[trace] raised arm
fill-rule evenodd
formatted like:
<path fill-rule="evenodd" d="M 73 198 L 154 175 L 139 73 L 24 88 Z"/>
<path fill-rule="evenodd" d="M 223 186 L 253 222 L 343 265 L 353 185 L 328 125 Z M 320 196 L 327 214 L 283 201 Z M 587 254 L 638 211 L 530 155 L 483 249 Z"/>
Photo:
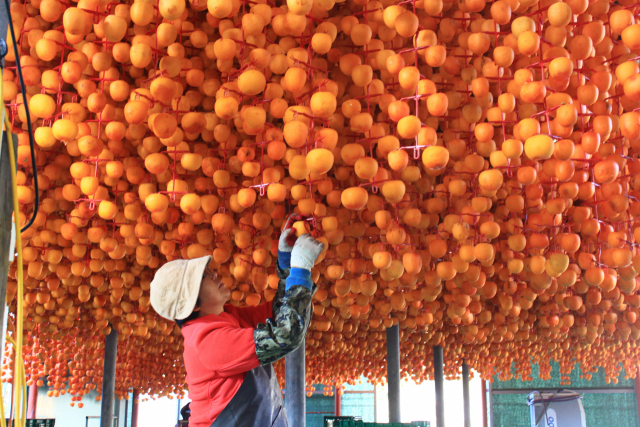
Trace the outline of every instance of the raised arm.
<path fill-rule="evenodd" d="M 292 228 L 293 222 L 299 217 L 295 215 L 290 215 L 284 225 L 283 230 L 279 238 L 278 251 L 278 258 L 276 265 L 277 275 L 279 279 L 279 283 L 277 291 L 272 301 L 272 309 L 274 318 L 277 314 L 279 309 L 282 304 L 282 298 L 284 297 L 286 286 L 286 280 L 290 273 L 291 254 L 295 243 L 295 230 Z"/>
<path fill-rule="evenodd" d="M 314 287 L 311 277 L 311 269 L 325 246 L 307 234 L 298 238 L 290 255 L 291 267 L 286 264 L 286 257 L 280 258 L 280 252 L 277 268 L 280 280 L 279 288 L 273 303 L 273 317 L 256 327 L 254 334 L 255 347 L 258 358 L 262 364 L 270 364 L 282 358 L 299 347 L 306 334 L 312 315 L 312 306 L 311 301 Z"/>
<path fill-rule="evenodd" d="M 268 318 L 275 318 L 282 304 L 282 298 L 284 297 L 286 285 L 286 280 L 290 273 L 290 267 L 291 253 L 294 245 L 295 233 L 292 237 L 291 234 L 296 232 L 292 229 L 286 227 L 291 225 L 296 218 L 294 215 L 291 215 L 285 224 L 285 230 L 280 234 L 278 249 L 278 257 L 276 263 L 276 269 L 279 282 L 277 291 L 271 303 L 265 302 L 256 307 L 243 307 L 237 309 L 239 314 L 244 318 L 251 323 L 253 327 L 257 327 L 259 323 L 265 323 Z"/>

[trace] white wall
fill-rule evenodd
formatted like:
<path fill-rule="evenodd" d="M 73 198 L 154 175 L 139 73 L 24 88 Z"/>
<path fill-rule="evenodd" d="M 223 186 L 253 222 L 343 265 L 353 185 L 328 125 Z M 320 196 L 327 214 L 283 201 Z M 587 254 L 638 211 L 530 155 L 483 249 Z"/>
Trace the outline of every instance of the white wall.
<path fill-rule="evenodd" d="M 427 381 L 419 385 L 401 380 L 401 422 L 405 423 L 413 421 L 430 421 L 432 427 L 436 427 L 435 402 L 435 382 Z M 447 426 L 464 426 L 464 421 L 462 380 L 457 381 L 444 381 L 445 422 Z M 470 396 L 471 427 L 482 427 L 482 380 L 477 376 L 469 384 Z M 387 386 L 377 386 L 377 423 L 387 423 L 389 419 Z"/>
<path fill-rule="evenodd" d="M 139 407 L 138 427 L 173 427 L 177 426 L 179 408 L 177 399 L 169 399 L 165 397 L 155 400 L 149 400 L 145 402 L 140 402 Z M 189 400 L 180 400 L 180 408 L 184 406 Z"/>
<path fill-rule="evenodd" d="M 77 401 L 75 407 L 70 407 L 71 395 L 67 394 L 55 398 L 47 396 L 48 387 L 39 387 L 37 405 L 36 418 L 56 418 L 56 427 L 85 427 L 87 423 L 87 416 L 100 416 L 101 408 L 101 402 L 94 400 L 97 394 L 95 390 L 82 398 L 83 408 L 78 408 Z M 139 410 L 139 427 L 173 427 L 177 424 L 178 400 L 164 398 L 140 403 Z M 131 423 L 131 416 L 133 400 L 131 396 L 127 405 L 125 400 L 114 402 L 114 413 L 119 414 L 118 427 L 129 427 Z M 2 395 L 5 412 L 5 418 L 9 418 L 12 386 L 8 384 L 2 383 Z M 99 427 L 99 418 L 90 418 L 87 427 Z M 184 406 L 190 400 L 180 400 L 180 407 Z M 127 413 L 125 426 L 125 409 Z"/>
<path fill-rule="evenodd" d="M 38 397 L 36 409 L 36 418 L 56 418 L 56 427 L 82 427 L 86 426 L 87 416 L 100 416 L 101 403 L 95 400 L 96 393 L 94 391 L 84 396 L 82 402 L 84 404 L 83 408 L 78 408 L 77 403 L 74 408 L 70 406 L 72 396 L 67 393 L 56 398 L 47 396 L 48 386 L 38 388 Z M 89 419 L 88 427 L 94 427 L 99 426 L 99 419 Z"/>
<path fill-rule="evenodd" d="M 38 397 L 36 414 L 36 418 L 56 418 L 56 427 L 98 427 L 100 423 L 99 418 L 90 418 L 87 425 L 87 416 L 100 416 L 101 410 L 101 402 L 95 400 L 97 393 L 94 391 L 84 396 L 82 402 L 84 404 L 83 408 L 78 408 L 78 401 L 74 407 L 70 407 L 71 399 L 71 395 L 67 394 L 55 398 L 47 396 L 48 387 L 40 387 L 38 391 Z M 125 400 L 120 400 L 118 427 L 126 427 L 130 426 L 131 420 L 130 416 L 127 417 L 127 426 L 124 426 Z M 128 408 L 130 413 L 132 400 L 130 397 Z M 117 400 L 113 407 L 118 409 Z"/>

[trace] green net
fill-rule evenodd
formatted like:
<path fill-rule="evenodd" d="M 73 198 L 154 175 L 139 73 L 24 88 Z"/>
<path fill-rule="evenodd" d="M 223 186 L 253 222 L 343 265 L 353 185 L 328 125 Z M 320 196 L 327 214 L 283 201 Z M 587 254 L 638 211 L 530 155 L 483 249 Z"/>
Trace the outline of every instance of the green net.
<path fill-rule="evenodd" d="M 603 369 L 591 373 L 590 379 L 582 378 L 579 366 L 564 378 L 570 381 L 570 385 L 561 385 L 562 381 L 558 365 L 552 362 L 551 380 L 542 380 L 538 377 L 539 367 L 533 364 L 532 373 L 533 381 L 523 381 L 516 379 L 505 381 L 499 381 L 496 376 L 492 385 L 492 390 L 523 389 L 523 394 L 493 394 L 492 401 L 493 427 L 531 427 L 530 409 L 527 403 L 527 396 L 530 390 L 545 389 L 578 389 L 593 388 L 619 390 L 620 392 L 610 393 L 587 393 L 579 391 L 583 397 L 582 402 L 588 427 L 598 427 L 613 424 L 617 427 L 639 427 L 638 410 L 636 400 L 636 394 L 632 392 L 624 392 L 634 387 L 634 381 L 621 375 L 617 384 L 606 381 Z"/>
<path fill-rule="evenodd" d="M 494 377 L 493 390 L 502 389 L 523 388 L 527 389 L 548 388 L 620 388 L 634 387 L 634 379 L 625 379 L 623 375 L 619 376 L 617 385 L 614 382 L 606 383 L 604 370 L 600 368 L 596 371 L 588 374 L 591 379 L 581 378 L 582 372 L 579 364 L 574 368 L 570 374 L 563 375 L 569 379 L 570 385 L 565 385 L 561 384 L 560 373 L 560 368 L 558 364 L 552 361 L 550 364 L 551 368 L 551 379 L 547 380 L 543 380 L 539 378 L 539 367 L 536 363 L 532 365 L 532 381 L 523 381 L 516 379 L 505 381 L 499 381 L 497 376 Z"/>
<path fill-rule="evenodd" d="M 332 396 L 326 396 L 320 394 L 316 394 L 306 398 L 306 427 L 324 427 L 324 417 L 327 415 L 331 415 L 335 414 L 335 398 Z M 316 390 L 323 390 L 324 386 L 322 385 L 315 385 Z"/>
<path fill-rule="evenodd" d="M 347 383 L 344 384 L 345 388 L 345 391 L 374 391 L 374 385 L 370 383 L 369 384 L 363 376 L 362 380 L 353 385 L 351 385 Z"/>
<path fill-rule="evenodd" d="M 361 383 L 359 382 L 353 385 L 346 384 L 345 392 L 341 398 L 341 414 L 347 416 L 353 416 L 360 417 L 365 422 L 375 422 L 375 409 L 374 386 L 363 379 Z M 354 392 L 363 392 L 363 390 L 370 393 L 351 393 Z"/>
<path fill-rule="evenodd" d="M 373 392 L 374 386 L 363 380 L 362 384 L 350 385 L 346 384 L 346 393 L 341 396 L 341 416 L 353 416 L 361 418 L 364 422 L 375 422 L 375 396 Z M 335 415 L 335 396 L 324 396 L 320 394 L 315 394 L 306 398 L 306 423 L 307 427 L 322 427 L 325 415 Z M 325 386 L 320 384 L 315 384 L 315 390 L 323 390 Z M 351 393 L 363 391 L 370 393 Z"/>
<path fill-rule="evenodd" d="M 364 422 L 375 422 L 375 415 L 374 394 L 372 393 L 363 394 L 349 393 L 345 393 L 342 397 L 341 403 L 342 407 L 341 415 L 361 417 Z"/>

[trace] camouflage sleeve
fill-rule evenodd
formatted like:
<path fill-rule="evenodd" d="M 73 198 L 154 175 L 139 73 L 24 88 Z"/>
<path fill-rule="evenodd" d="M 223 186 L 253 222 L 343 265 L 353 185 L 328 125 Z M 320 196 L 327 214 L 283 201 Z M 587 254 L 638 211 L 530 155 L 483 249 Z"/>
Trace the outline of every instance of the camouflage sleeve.
<path fill-rule="evenodd" d="M 290 272 L 290 268 L 285 269 L 281 268 L 278 262 L 276 262 L 276 267 L 277 273 L 279 280 L 278 289 L 272 301 L 272 308 L 273 318 L 277 317 L 277 314 L 282 304 L 282 299 L 285 293 L 286 285 L 286 280 L 289 276 Z M 312 287 L 312 297 L 317 290 L 317 285 L 314 283 Z"/>
<path fill-rule="evenodd" d="M 276 294 L 273 299 L 272 303 L 272 307 L 273 317 L 275 318 L 282 304 L 282 299 L 285 293 L 286 280 L 290 272 L 290 268 L 284 269 L 281 268 L 279 263 L 276 260 L 276 266 L 277 274 L 279 281 L 278 288 Z"/>
<path fill-rule="evenodd" d="M 280 298 L 278 302 L 274 302 L 274 312 L 273 318 L 268 318 L 265 324 L 259 324 L 254 331 L 254 339 L 256 354 L 261 364 L 271 364 L 297 349 L 301 344 L 306 334 L 312 315 L 312 291 L 304 286 L 293 286 Z M 278 291 L 285 290 L 281 279 L 281 285 Z"/>

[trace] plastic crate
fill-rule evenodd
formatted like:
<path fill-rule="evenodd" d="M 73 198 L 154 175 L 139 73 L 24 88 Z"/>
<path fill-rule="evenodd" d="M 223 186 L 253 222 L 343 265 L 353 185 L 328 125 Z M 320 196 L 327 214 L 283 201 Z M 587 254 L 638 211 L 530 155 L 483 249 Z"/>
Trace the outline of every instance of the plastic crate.
<path fill-rule="evenodd" d="M 55 419 L 27 419 L 26 422 L 26 427 L 54 427 L 55 425 Z M 12 422 L 11 427 L 15 426 L 15 418 Z M 7 418 L 6 422 L 8 426 L 9 420 Z"/>
<path fill-rule="evenodd" d="M 351 416 L 324 416 L 324 427 L 353 427 L 349 426 L 348 422 L 351 421 L 351 422 L 355 421 L 355 417 Z"/>
<path fill-rule="evenodd" d="M 429 427 L 431 426 L 430 421 L 413 421 L 411 424 L 412 427 Z"/>
<path fill-rule="evenodd" d="M 355 419 L 347 420 L 340 420 L 335 423 L 334 422 L 334 427 L 363 427 L 364 425 L 363 421 L 358 419 L 353 418 Z"/>

